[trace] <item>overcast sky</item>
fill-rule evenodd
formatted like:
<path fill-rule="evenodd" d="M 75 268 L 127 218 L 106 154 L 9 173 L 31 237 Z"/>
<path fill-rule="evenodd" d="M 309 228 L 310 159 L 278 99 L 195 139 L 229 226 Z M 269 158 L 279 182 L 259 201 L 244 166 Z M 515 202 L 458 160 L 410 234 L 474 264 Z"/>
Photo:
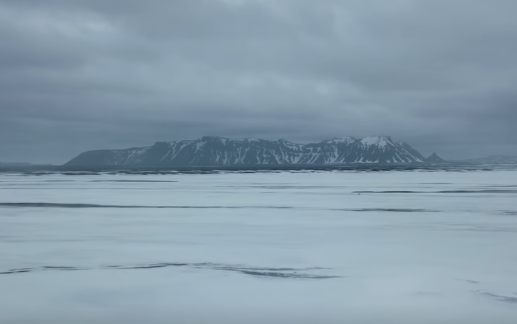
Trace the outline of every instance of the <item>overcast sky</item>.
<path fill-rule="evenodd" d="M 156 141 L 190 139 L 208 135 L 235 137 L 283 138 L 297 142 L 317 141 L 333 137 L 384 134 L 406 141 L 426 155 L 435 151 L 446 158 L 475 157 L 492 154 L 517 154 L 517 0 L 146 0 L 0 0 L 0 161 L 23 161 L 61 163 L 86 150 L 150 145 Z"/>

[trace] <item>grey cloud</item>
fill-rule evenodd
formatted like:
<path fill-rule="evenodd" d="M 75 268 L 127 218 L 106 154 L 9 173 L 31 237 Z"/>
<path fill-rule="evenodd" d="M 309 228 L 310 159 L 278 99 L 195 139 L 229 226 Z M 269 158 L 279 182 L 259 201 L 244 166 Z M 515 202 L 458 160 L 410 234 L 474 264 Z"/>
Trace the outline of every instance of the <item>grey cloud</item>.
<path fill-rule="evenodd" d="M 388 134 L 409 142 L 427 154 L 435 151 L 451 158 L 469 157 L 478 155 L 517 152 L 517 130 L 512 126 L 517 117 L 517 99 L 513 88 L 517 78 L 517 23 L 512 15 L 517 9 L 517 3 L 512 0 L 479 1 L 411 0 L 382 1 L 332 0 L 311 1 L 307 0 L 208 0 L 150 1 L 114 0 L 0 0 L 0 123 L 0 160 L 21 160 L 62 162 L 85 149 L 148 145 L 155 141 L 198 137 L 204 135 L 275 138 L 305 141 L 348 135 Z"/>

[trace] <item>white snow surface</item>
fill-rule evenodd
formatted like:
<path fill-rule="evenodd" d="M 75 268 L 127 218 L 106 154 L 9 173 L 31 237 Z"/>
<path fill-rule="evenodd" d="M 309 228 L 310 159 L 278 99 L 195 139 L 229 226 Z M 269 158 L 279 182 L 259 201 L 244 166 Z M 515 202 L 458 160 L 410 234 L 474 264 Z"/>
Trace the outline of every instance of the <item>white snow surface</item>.
<path fill-rule="evenodd" d="M 385 136 L 369 136 L 369 137 L 362 138 L 360 142 L 365 146 L 376 146 L 379 148 L 383 148 L 391 144 L 394 145 L 393 141 L 389 137 Z"/>
<path fill-rule="evenodd" d="M 21 324 L 254 323 L 327 323 L 376 324 L 425 323 L 514 324 L 517 318 L 517 171 L 423 172 L 334 172 L 235 173 L 174 175 L 40 175 L 0 174 L 0 323 Z M 182 266 L 151 267 L 159 263 L 186 263 Z M 73 207 L 66 204 L 96 204 L 98 208 Z M 38 207 L 25 203 L 48 203 Z M 274 276 L 283 273 L 293 276 Z"/>

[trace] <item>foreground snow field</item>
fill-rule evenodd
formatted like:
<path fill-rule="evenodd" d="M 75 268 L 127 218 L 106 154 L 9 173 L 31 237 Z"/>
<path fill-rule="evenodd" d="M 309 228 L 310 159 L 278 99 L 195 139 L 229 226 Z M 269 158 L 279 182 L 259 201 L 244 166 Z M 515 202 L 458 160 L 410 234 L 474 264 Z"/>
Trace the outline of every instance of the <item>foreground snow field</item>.
<path fill-rule="evenodd" d="M 153 323 L 354 323 L 452 323 L 517 323 L 517 171 L 387 172 L 305 172 L 133 175 L 110 174 L 82 175 L 45 174 L 40 176 L 11 173 L 0 174 L 0 323 L 20 324 Z"/>

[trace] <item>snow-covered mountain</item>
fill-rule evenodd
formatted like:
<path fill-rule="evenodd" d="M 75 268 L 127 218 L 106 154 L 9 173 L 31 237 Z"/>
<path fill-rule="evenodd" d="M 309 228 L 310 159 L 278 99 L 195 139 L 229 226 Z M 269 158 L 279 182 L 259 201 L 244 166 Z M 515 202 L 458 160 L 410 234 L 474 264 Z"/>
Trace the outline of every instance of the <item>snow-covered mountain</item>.
<path fill-rule="evenodd" d="M 238 139 L 206 136 L 196 140 L 187 140 L 175 142 L 158 142 L 151 147 L 134 148 L 119 150 L 101 150 L 85 152 L 65 164 L 71 166 L 213 166 L 246 165 L 310 164 L 340 164 L 363 163 L 413 163 L 424 162 L 425 158 L 421 154 L 406 143 L 394 141 L 388 136 L 374 136 L 358 139 L 352 137 L 338 138 L 317 143 L 305 144 L 297 144 L 284 140 Z"/>

